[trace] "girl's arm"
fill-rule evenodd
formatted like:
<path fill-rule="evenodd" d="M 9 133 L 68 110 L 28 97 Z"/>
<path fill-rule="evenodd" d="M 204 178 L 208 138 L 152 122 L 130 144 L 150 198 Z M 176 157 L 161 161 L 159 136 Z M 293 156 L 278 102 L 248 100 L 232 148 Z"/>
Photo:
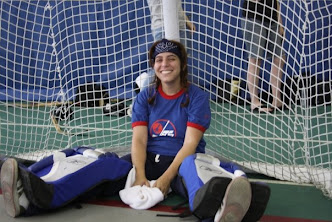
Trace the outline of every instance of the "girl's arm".
<path fill-rule="evenodd" d="M 133 129 L 132 146 L 131 150 L 131 154 L 132 162 L 135 168 L 136 172 L 136 177 L 133 186 L 138 185 L 143 185 L 150 186 L 149 182 L 146 177 L 145 172 L 146 155 L 147 145 L 148 131 L 147 126 L 135 126 Z"/>
<path fill-rule="evenodd" d="M 199 142 L 203 135 L 203 132 L 195 128 L 191 127 L 187 127 L 184 143 L 182 147 L 177 154 L 174 159 L 172 163 L 168 168 L 163 174 L 161 177 L 160 176 L 154 185 L 154 186 L 159 188 L 165 196 L 166 196 L 170 187 L 170 183 L 175 177 L 178 173 L 178 170 L 183 160 L 188 156 L 195 153 L 197 147 Z"/>

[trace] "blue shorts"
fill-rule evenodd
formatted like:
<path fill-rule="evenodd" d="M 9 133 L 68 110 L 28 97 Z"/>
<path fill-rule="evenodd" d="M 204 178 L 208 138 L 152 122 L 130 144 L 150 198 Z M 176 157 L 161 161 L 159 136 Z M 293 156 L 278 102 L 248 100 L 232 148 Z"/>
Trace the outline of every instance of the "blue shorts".
<path fill-rule="evenodd" d="M 246 50 L 249 58 L 267 58 L 269 59 L 275 56 L 277 57 L 281 57 L 283 53 L 282 47 L 283 37 L 279 33 L 279 26 L 277 23 L 273 23 L 270 27 L 270 24 L 265 24 L 261 22 L 256 21 L 253 19 L 243 19 L 241 22 Z"/>

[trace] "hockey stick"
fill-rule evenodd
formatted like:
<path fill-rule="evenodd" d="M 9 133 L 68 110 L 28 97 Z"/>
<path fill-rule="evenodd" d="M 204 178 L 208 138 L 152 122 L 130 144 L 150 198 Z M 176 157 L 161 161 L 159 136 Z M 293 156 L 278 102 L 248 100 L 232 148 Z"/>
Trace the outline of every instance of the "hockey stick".
<path fill-rule="evenodd" d="M 35 102 L 21 103 L 7 104 L 7 106 L 12 107 L 28 108 L 41 107 L 49 107 L 60 106 L 64 104 L 72 104 L 72 101 L 67 101 L 65 102 Z"/>
<path fill-rule="evenodd" d="M 51 113 L 50 117 L 53 124 L 55 128 L 57 133 L 68 136 L 81 135 L 83 136 L 85 132 L 87 132 L 90 130 L 84 130 L 80 132 L 75 133 L 71 133 L 66 130 L 62 130 L 62 129 L 56 117 Z"/>

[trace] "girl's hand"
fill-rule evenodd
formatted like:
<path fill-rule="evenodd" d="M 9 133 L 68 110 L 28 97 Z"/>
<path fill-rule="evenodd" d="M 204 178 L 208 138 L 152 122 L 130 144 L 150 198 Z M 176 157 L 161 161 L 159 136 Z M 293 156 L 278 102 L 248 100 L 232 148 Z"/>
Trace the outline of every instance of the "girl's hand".
<path fill-rule="evenodd" d="M 136 178 L 136 179 L 132 186 L 136 186 L 137 185 L 141 186 L 146 185 L 144 186 L 150 187 L 150 184 L 148 180 L 144 177 L 145 178 Z"/>
<path fill-rule="evenodd" d="M 162 176 L 158 178 L 154 184 L 153 187 L 156 187 L 160 189 L 164 196 L 167 196 L 168 192 L 169 192 L 170 184 L 171 181 Z"/>

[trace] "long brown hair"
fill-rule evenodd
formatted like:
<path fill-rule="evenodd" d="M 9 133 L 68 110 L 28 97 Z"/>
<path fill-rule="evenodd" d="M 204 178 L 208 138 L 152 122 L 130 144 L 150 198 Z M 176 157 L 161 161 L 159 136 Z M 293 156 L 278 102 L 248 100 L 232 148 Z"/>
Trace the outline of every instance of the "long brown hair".
<path fill-rule="evenodd" d="M 188 76 L 187 57 L 187 53 L 185 47 L 179 42 L 172 40 L 168 41 L 172 42 L 177 45 L 180 50 L 181 54 L 180 58 L 179 56 L 181 69 L 180 74 L 180 83 L 181 87 L 186 95 L 186 101 L 180 105 L 183 107 L 187 107 L 189 103 L 188 88 Z M 148 102 L 149 104 L 153 104 L 155 100 L 156 94 L 161 83 L 160 79 L 155 75 L 153 83 L 154 85 L 154 93 L 148 98 Z M 154 67 L 155 60 L 154 59 L 154 55 L 153 57 L 155 51 L 156 45 L 162 41 L 163 40 L 157 40 L 151 47 L 149 51 L 149 63 L 152 68 Z"/>

